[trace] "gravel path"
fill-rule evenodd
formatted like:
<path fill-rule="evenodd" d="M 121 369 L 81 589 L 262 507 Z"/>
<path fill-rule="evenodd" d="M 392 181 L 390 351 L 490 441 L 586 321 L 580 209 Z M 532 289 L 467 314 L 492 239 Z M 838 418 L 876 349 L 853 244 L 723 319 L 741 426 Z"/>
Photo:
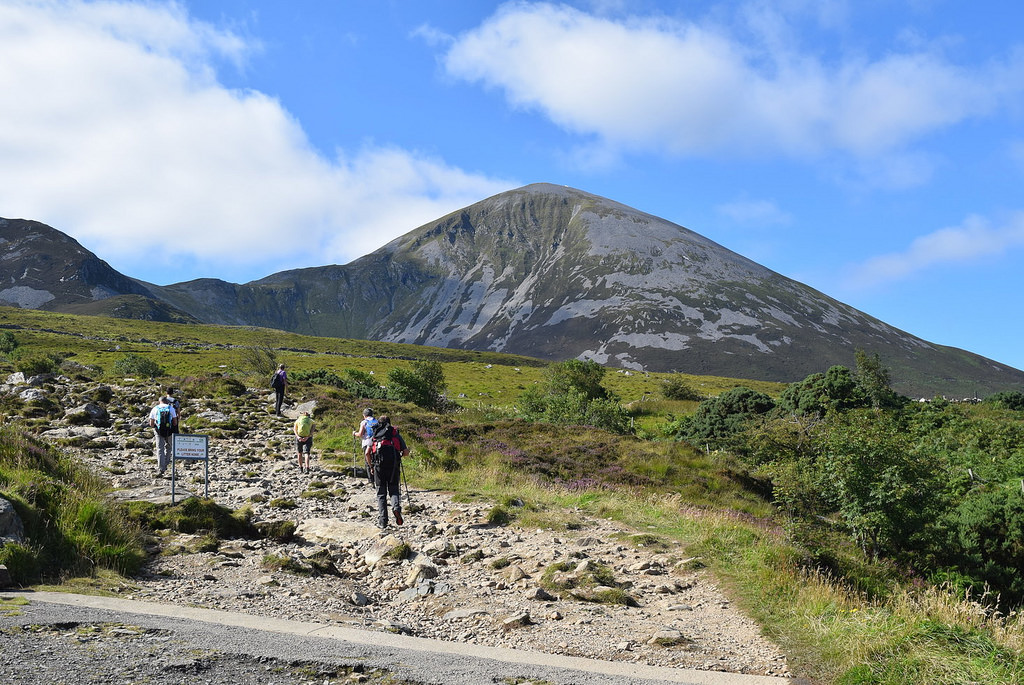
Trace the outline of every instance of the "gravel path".
<path fill-rule="evenodd" d="M 210 426 L 234 427 L 210 443 L 209 495 L 227 507 L 251 506 L 255 521 L 293 521 L 300 525 L 295 538 L 286 543 L 263 540 L 231 540 L 206 551 L 202 537 L 168 533 L 154 540 L 151 561 L 121 592 L 122 597 L 174 605 L 199 607 L 438 639 L 462 644 L 492 646 L 647 665 L 744 674 L 790 676 L 784 654 L 761 634 L 757 625 L 740 613 L 694 560 L 672 545 L 643 546 L 651 541 L 609 521 L 578 516 L 581 526 L 571 531 L 487 525 L 488 505 L 457 503 L 444 493 L 411 491 L 405 525 L 380 532 L 370 525 L 377 502 L 365 481 L 315 459 L 310 473 L 299 473 L 289 449 L 290 420 L 267 415 L 264 397 L 252 393 L 246 398 L 185 402 L 185 413 L 203 415 Z M 110 479 L 122 498 L 165 501 L 171 489 L 168 479 L 154 478 L 149 433 L 140 420 L 153 400 L 138 389 L 113 388 L 114 399 L 107 405 L 116 430 L 71 426 L 55 428 L 48 437 L 85 442 L 75 449 L 85 463 Z M 202 468 L 182 468 L 176 486 L 203 494 Z M 557 565 L 562 590 L 549 592 L 541 588 L 541 577 Z M 66 638 L 57 631 L 41 631 L 37 637 L 52 650 Z M 138 644 L 163 644 L 161 635 L 145 633 Z M 110 635 L 89 640 L 100 654 Z M 593 587 L 594 576 L 612 585 Z M 120 682 L 142 682 L 152 674 Z"/>

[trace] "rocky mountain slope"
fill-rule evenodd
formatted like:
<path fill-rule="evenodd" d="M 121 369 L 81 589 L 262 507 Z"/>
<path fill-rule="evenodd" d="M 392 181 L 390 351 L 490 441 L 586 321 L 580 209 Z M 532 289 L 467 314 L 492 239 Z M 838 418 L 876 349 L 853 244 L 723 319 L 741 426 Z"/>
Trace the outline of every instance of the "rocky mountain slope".
<path fill-rule="evenodd" d="M 252 508 L 255 523 L 291 521 L 298 525 L 293 540 L 226 540 L 212 546 L 205 536 L 167 533 L 152 540 L 153 556 L 142 573 L 121 590 L 125 597 L 403 633 L 452 641 L 667 666 L 764 675 L 788 675 L 785 656 L 727 598 L 697 563 L 676 546 L 663 544 L 606 520 L 581 518 L 578 529 L 568 531 L 489 525 L 485 503 L 455 503 L 443 493 L 406 490 L 405 523 L 382 532 L 371 524 L 377 503 L 365 479 L 349 468 L 355 459 L 348 453 L 327 462 L 316 449 L 311 473 L 299 473 L 292 451 L 291 420 L 306 405 L 290 406 L 284 419 L 268 412 L 272 402 L 262 391 L 251 390 L 240 398 L 184 398 L 183 415 L 200 419 L 211 436 L 209 474 L 199 465 L 176 464 L 178 497 L 206 491 L 222 506 Z M 171 489 L 168 478 L 155 478 L 150 429 L 143 422 L 155 397 L 147 385 L 102 386 L 57 377 L 34 381 L 16 374 L 0 385 L 0 392 L 48 399 L 66 410 L 66 419 L 57 421 L 42 435 L 63 445 L 113 485 L 116 496 L 126 500 L 168 501 Z M 545 590 L 540 579 L 553 570 L 565 589 Z M 597 576 L 616 587 L 591 587 L 587 580 Z M 600 600 L 613 589 L 615 601 Z"/>
<path fill-rule="evenodd" d="M 135 308 L 151 316 L 186 317 L 209 323 L 263 326 L 310 334 L 506 352 L 556 360 L 583 358 L 622 368 L 682 372 L 790 382 L 837 364 L 853 367 L 855 349 L 879 354 L 899 391 L 912 396 L 989 394 L 996 391 L 1024 388 L 1024 372 L 961 350 L 933 345 L 759 265 L 687 229 L 604 198 L 562 186 L 537 184 L 493 196 L 407 233 L 374 252 L 350 263 L 281 272 L 241 286 L 209 278 L 161 287 L 127 279 L 117 288 L 94 286 L 95 307 L 132 315 L 124 301 L 101 302 L 111 294 L 136 295 Z M 0 263 L 0 276 L 11 285 L 0 293 L 0 300 L 64 311 L 73 304 L 63 282 L 49 282 L 50 299 L 42 281 L 30 286 L 19 256 Z M 10 229 L 0 223 L 0 238 L 13 244 Z M 83 292 L 75 291 L 75 305 L 81 309 Z"/>

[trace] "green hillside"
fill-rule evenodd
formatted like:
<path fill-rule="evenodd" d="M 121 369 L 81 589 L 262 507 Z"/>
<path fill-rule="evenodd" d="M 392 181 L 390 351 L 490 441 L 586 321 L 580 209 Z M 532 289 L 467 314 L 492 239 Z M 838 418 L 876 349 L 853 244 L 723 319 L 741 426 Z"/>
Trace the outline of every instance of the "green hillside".
<path fill-rule="evenodd" d="M 858 369 L 834 367 L 790 385 L 682 374 L 629 373 L 580 362 L 553 363 L 500 354 L 305 336 L 266 329 L 150 322 L 0 308 L 0 381 L 13 371 L 56 371 L 85 383 L 176 385 L 189 397 L 224 392 L 267 394 L 267 369 L 284 362 L 295 380 L 292 394 L 317 401 L 318 444 L 339 460 L 351 442 L 352 419 L 368 401 L 386 404 L 413 446 L 407 473 L 413 484 L 491 503 L 495 520 L 515 520 L 523 526 L 572 527 L 579 513 L 619 520 L 641 533 L 645 545 L 677 540 L 691 566 L 708 568 L 738 604 L 785 650 L 794 673 L 820 683 L 1012 683 L 1024 680 L 1024 583 L 1018 578 L 1024 555 L 1024 395 L 1008 392 L 977 405 L 908 402 L 890 391 L 876 357 L 858 358 Z M 8 394 L 0 395 L 0 413 L 7 428 L 0 436 L 0 494 L 25 502 L 33 479 L 43 480 L 48 458 L 26 468 L 21 452 L 35 450 L 31 434 L 63 418 L 63 410 Z M 128 573 L 132 566 L 119 560 L 106 566 Z"/>

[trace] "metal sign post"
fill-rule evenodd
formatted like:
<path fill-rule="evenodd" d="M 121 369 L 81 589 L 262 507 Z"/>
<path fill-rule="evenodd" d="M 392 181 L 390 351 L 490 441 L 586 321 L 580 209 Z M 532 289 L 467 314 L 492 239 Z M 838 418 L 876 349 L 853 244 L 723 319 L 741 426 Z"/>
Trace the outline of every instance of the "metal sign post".
<path fill-rule="evenodd" d="M 209 498 L 209 473 L 208 436 L 193 434 L 172 434 L 171 468 L 172 504 L 176 503 L 176 461 L 180 459 L 187 460 L 200 460 L 204 462 L 204 497 Z"/>

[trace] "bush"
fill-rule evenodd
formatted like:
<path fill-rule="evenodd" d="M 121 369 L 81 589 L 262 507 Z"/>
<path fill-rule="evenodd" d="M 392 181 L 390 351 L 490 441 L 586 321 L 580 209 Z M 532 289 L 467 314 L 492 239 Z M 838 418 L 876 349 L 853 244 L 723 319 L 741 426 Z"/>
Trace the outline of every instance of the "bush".
<path fill-rule="evenodd" d="M 677 400 L 696 401 L 700 401 L 705 398 L 700 392 L 693 388 L 679 375 L 674 375 L 664 382 L 662 393 L 666 399 Z"/>
<path fill-rule="evenodd" d="M 27 376 L 32 376 L 57 373 L 60 367 L 61 357 L 52 355 L 28 357 L 18 360 L 15 365 L 16 369 Z"/>
<path fill-rule="evenodd" d="M 570 360 L 549 366 L 545 384 L 528 386 L 520 395 L 518 405 L 524 417 L 531 420 L 546 421 L 562 425 L 586 425 L 622 434 L 630 432 L 629 415 L 612 394 L 600 385 L 605 369 L 592 361 Z"/>
<path fill-rule="evenodd" d="M 1006 391 L 998 393 L 986 398 L 985 402 L 994 406 L 1010 410 L 1019 411 L 1024 411 L 1024 393 L 1017 391 Z"/>
<path fill-rule="evenodd" d="M 13 334 L 9 331 L 2 331 L 0 334 L 0 354 L 10 355 L 19 346 L 19 342 Z"/>
<path fill-rule="evenodd" d="M 211 531 L 221 538 L 256 537 L 256 531 L 251 522 L 251 511 L 247 509 L 233 511 L 209 499 L 190 497 L 174 505 L 166 504 L 161 505 L 145 502 L 133 502 L 128 505 L 129 516 L 150 530 L 168 529 L 183 533 L 195 533 L 199 531 Z"/>
<path fill-rule="evenodd" d="M 130 376 L 147 377 L 152 378 L 165 375 L 165 370 L 158 364 L 154 361 L 136 353 L 127 353 L 118 360 L 114 362 L 113 369 L 115 373 L 125 376 Z"/>
<path fill-rule="evenodd" d="M 956 552 L 948 561 L 953 562 L 958 570 L 976 581 L 979 587 L 986 584 L 999 591 L 1002 601 L 1011 606 L 1019 606 L 1024 600 L 1024 579 L 1020 572 L 1024 565 L 1024 495 L 1019 488 L 1000 487 L 993 490 L 976 494 L 962 501 L 952 516 L 951 537 L 944 549 Z"/>
<path fill-rule="evenodd" d="M 745 387 L 736 387 L 717 397 L 701 402 L 694 414 L 679 421 L 679 438 L 687 440 L 697 445 L 726 446 L 732 437 L 747 427 L 752 419 L 765 415 L 775 407 L 775 402 L 769 396 Z"/>
<path fill-rule="evenodd" d="M 393 399 L 403 402 L 408 402 L 427 409 L 441 410 L 445 408 L 446 400 L 444 396 L 446 385 L 443 372 L 443 368 L 439 362 L 429 361 L 414 361 L 411 369 L 398 367 L 391 370 L 388 375 L 388 395 Z"/>
<path fill-rule="evenodd" d="M 267 378 L 269 384 L 269 378 L 278 369 L 277 352 L 269 343 L 261 343 L 244 347 L 239 351 L 240 367 L 244 372 L 253 374 L 262 378 Z"/>

